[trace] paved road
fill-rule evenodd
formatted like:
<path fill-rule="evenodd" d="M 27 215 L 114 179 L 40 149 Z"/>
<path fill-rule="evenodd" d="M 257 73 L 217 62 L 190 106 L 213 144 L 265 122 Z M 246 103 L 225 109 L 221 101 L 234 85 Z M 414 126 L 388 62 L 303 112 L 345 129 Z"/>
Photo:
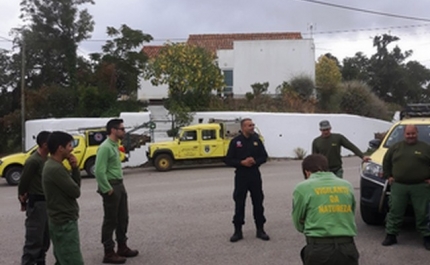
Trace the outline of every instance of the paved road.
<path fill-rule="evenodd" d="M 262 167 L 267 222 L 266 229 L 272 239 L 268 243 L 255 238 L 255 230 L 252 220 L 251 200 L 247 200 L 246 223 L 244 227 L 244 240 L 232 244 L 228 240 L 234 230 L 231 223 L 233 208 L 232 194 L 233 184 L 233 172 L 231 168 L 221 167 L 177 169 L 166 173 L 160 173 L 150 168 L 135 168 L 125 170 L 125 180 L 129 195 L 130 216 L 129 237 L 129 244 L 142 252 L 137 258 L 127 260 L 127 264 L 168 265 L 172 264 L 191 265 L 241 265 L 282 264 L 301 265 L 298 254 L 304 243 L 304 237 L 294 229 L 290 216 L 292 201 L 291 197 L 295 184 L 302 180 L 299 161 L 272 161 Z M 373 227 L 364 225 L 357 210 L 357 222 L 359 234 L 356 240 L 361 256 L 360 263 L 366 265 L 429 264 L 430 253 L 423 248 L 421 239 L 412 226 L 407 226 L 399 238 L 399 245 L 390 247 L 383 247 L 379 244 L 385 236 L 383 227 Z M 82 250 L 86 264 L 101 264 L 102 254 L 102 247 L 100 243 L 100 227 L 102 218 L 101 199 L 96 191 L 95 179 L 85 178 L 82 183 L 82 195 L 79 202 L 81 208 L 79 224 Z M 24 214 L 19 211 L 19 205 L 16 198 L 16 187 L 9 186 L 2 180 L 0 187 L 2 203 L 0 210 L 1 221 L 0 238 L 1 264 L 19 264 L 24 235 Z M 358 168 L 359 158 L 345 158 L 344 163 L 346 178 L 354 184 L 357 200 L 359 188 Z M 48 264 L 54 264 L 51 247 L 48 257 Z"/>

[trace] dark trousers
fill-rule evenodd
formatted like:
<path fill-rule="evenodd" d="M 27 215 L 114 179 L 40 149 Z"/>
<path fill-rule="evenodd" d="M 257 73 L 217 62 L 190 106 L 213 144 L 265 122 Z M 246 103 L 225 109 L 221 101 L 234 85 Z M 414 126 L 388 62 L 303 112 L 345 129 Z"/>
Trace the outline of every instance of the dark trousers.
<path fill-rule="evenodd" d="M 127 193 L 123 184 L 120 182 L 118 183 L 111 183 L 113 190 L 113 194 L 109 195 L 105 194 L 102 194 L 103 201 L 104 215 L 103 223 L 102 228 L 102 243 L 106 249 L 114 248 L 115 244 L 113 240 L 113 234 L 115 230 L 116 238 L 117 242 L 123 243 L 127 241 L 127 231 L 129 219 L 128 210 L 128 204 Z"/>
<path fill-rule="evenodd" d="M 307 238 L 307 245 L 302 249 L 300 254 L 302 261 L 304 265 L 358 265 L 359 254 L 354 241 L 352 237 L 335 237 L 333 238 Z"/>
<path fill-rule="evenodd" d="M 246 222 L 244 222 L 245 214 L 245 204 L 248 190 L 250 193 L 253 206 L 253 215 L 255 224 L 257 228 L 262 228 L 266 220 L 264 216 L 264 209 L 263 204 L 264 196 L 262 188 L 262 180 L 260 175 L 248 175 L 248 176 L 236 174 L 235 179 L 235 185 L 234 189 L 233 198 L 235 202 L 235 213 L 233 218 L 233 222 L 236 227 L 241 226 Z"/>
<path fill-rule="evenodd" d="M 50 241 L 48 225 L 48 219 L 45 201 L 35 201 L 31 199 L 27 205 L 25 225 L 25 243 L 23 249 L 23 253 L 21 263 L 23 265 L 44 264 L 45 260 L 46 253 L 50 245 Z"/>

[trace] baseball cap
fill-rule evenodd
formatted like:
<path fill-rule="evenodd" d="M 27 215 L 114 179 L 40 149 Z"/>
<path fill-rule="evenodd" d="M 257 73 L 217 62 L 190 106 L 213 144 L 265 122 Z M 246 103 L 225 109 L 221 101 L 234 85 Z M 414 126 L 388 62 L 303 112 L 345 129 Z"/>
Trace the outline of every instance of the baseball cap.
<path fill-rule="evenodd" d="M 328 120 L 324 120 L 319 123 L 320 129 L 320 130 L 324 130 L 331 129 L 331 126 Z"/>

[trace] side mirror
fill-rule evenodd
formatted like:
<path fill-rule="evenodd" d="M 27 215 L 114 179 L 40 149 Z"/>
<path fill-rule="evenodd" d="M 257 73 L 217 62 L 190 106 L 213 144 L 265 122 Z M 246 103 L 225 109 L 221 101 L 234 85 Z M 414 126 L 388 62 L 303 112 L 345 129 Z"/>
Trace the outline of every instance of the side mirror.
<path fill-rule="evenodd" d="M 380 147 L 382 141 L 379 139 L 374 139 L 370 141 L 369 142 L 369 147 L 373 149 L 375 149 L 379 148 L 379 145 Z"/>

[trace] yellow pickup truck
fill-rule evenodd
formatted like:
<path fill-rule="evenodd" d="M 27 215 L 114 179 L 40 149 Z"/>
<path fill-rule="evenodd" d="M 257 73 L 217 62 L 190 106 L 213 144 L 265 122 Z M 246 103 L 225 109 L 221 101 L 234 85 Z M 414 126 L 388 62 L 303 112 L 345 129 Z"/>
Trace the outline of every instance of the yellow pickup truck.
<path fill-rule="evenodd" d="M 199 124 L 183 127 L 179 130 L 178 135 L 173 141 L 151 143 L 148 148 L 147 155 L 148 161 L 159 171 L 169 171 L 174 164 L 205 164 L 221 162 L 227 153 L 231 139 L 240 133 L 240 126 L 239 122 L 230 123 L 216 122 Z M 256 129 L 260 138 L 263 139 L 257 128 Z"/>
<path fill-rule="evenodd" d="M 73 135 L 74 140 L 73 145 L 74 148 L 72 153 L 76 156 L 81 170 L 85 170 L 89 176 L 94 177 L 94 169 L 96 153 L 99 146 L 106 138 L 106 132 L 104 128 L 99 130 L 86 130 L 82 133 Z M 37 150 L 37 145 L 35 145 L 26 152 L 14 154 L 0 158 L 0 177 L 5 178 L 9 185 L 18 185 L 23 167 L 26 160 L 31 154 Z M 126 159 L 125 150 L 121 145 L 119 149 L 122 162 Z M 63 163 L 70 171 L 70 165 L 66 162 Z"/>

